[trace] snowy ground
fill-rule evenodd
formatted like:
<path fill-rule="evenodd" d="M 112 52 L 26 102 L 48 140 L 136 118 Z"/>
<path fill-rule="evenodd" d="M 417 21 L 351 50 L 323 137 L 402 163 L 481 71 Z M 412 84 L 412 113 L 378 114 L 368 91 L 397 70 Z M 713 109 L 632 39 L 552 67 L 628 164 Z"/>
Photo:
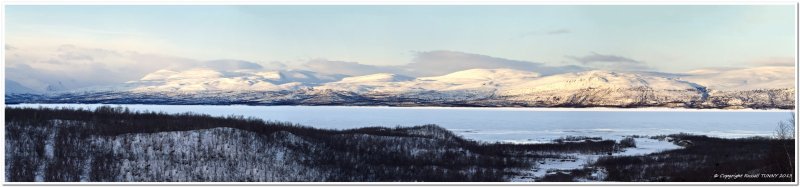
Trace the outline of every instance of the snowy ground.
<path fill-rule="evenodd" d="M 189 112 L 221 116 L 238 115 L 276 121 L 286 121 L 319 128 L 336 129 L 346 129 L 373 126 L 411 126 L 434 124 L 441 126 L 467 138 L 491 142 L 498 141 L 526 143 L 546 142 L 556 138 L 567 136 L 581 136 L 602 137 L 606 139 L 615 139 L 623 136 L 636 135 L 651 136 L 680 133 L 688 133 L 730 138 L 756 136 L 770 136 L 776 125 L 781 121 L 789 119 L 791 110 L 713 110 L 648 108 L 644 109 L 616 109 L 600 108 L 578 109 L 546 108 L 481 108 L 459 107 L 362 107 L 340 106 L 255 106 L 233 105 L 214 106 L 210 105 L 137 105 L 111 105 L 128 107 L 133 110 L 144 111 L 160 111 L 170 113 L 180 113 Z M 103 105 L 97 104 L 18 104 L 9 107 L 52 107 L 95 108 Z"/>
<path fill-rule="evenodd" d="M 559 173 L 570 174 L 570 170 L 585 168 L 602 156 L 608 156 L 606 155 L 598 155 L 573 153 L 573 154 L 564 155 L 566 158 L 549 158 L 538 161 L 536 167 L 529 170 L 522 171 L 521 175 L 512 178 L 511 182 L 532 182 L 539 181 L 543 176 Z M 611 156 L 623 156 L 644 155 L 669 150 L 682 148 L 670 142 L 647 138 L 634 138 L 638 147 L 625 149 L 624 151 L 612 154 Z M 600 168 L 592 168 L 592 174 L 586 178 L 579 178 L 578 181 L 602 181 L 606 173 Z"/>
<path fill-rule="evenodd" d="M 669 150 L 682 148 L 680 146 L 676 145 L 671 142 L 659 140 L 648 138 L 634 138 L 637 146 L 636 148 L 629 148 L 622 152 L 614 154 L 616 156 L 626 156 L 643 155 Z"/>

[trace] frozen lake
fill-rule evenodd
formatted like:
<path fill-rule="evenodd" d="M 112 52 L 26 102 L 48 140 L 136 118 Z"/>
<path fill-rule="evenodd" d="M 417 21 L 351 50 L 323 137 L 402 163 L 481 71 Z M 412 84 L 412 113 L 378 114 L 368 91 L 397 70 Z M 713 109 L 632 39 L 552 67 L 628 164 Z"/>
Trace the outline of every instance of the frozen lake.
<path fill-rule="evenodd" d="M 193 112 L 218 116 L 239 115 L 277 121 L 286 121 L 319 128 L 342 129 L 372 126 L 409 126 L 429 124 L 435 124 L 451 130 L 467 138 L 487 141 L 542 142 L 565 136 L 599 136 L 616 139 L 626 135 L 657 135 L 679 133 L 681 132 L 725 137 L 770 136 L 779 122 L 790 119 L 791 110 L 740 110 L 734 111 L 722 110 L 668 109 L 553 109 L 531 108 L 460 108 L 438 107 L 361 107 L 339 106 L 244 106 L 240 105 L 224 106 L 202 105 L 110 105 L 127 107 L 133 110 L 161 111 L 171 113 Z M 101 104 L 18 104 L 9 107 L 51 107 L 96 108 Z"/>

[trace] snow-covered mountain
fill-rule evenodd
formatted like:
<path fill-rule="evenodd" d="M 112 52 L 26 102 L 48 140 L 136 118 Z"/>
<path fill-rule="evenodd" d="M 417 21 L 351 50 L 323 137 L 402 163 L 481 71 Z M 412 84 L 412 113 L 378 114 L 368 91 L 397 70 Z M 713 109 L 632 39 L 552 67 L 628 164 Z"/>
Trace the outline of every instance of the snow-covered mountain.
<path fill-rule="evenodd" d="M 424 77 L 419 79 L 418 84 L 422 87 L 428 88 L 430 90 L 469 90 L 473 89 L 486 90 L 495 90 L 524 83 L 535 80 L 540 77 L 539 73 L 508 69 L 471 69 L 435 77 Z"/>
<path fill-rule="evenodd" d="M 295 70 L 277 71 L 259 71 L 243 70 L 223 71 L 207 68 L 195 68 L 182 71 L 177 71 L 164 69 L 145 75 L 141 79 L 116 85 L 92 87 L 68 91 L 72 93 L 101 92 L 124 92 L 126 91 L 140 93 L 182 93 L 205 92 L 236 92 L 269 91 L 294 90 L 329 82 L 336 81 L 342 78 L 342 75 L 326 75 L 308 71 Z"/>
<path fill-rule="evenodd" d="M 36 91 L 30 88 L 24 86 L 15 81 L 10 80 L 6 80 L 5 83 L 5 90 L 6 94 L 31 94 L 38 93 L 38 91 Z"/>
<path fill-rule="evenodd" d="M 722 70 L 718 69 L 708 69 L 691 71 L 689 75 L 681 78 L 681 79 L 703 85 L 707 85 L 711 89 L 725 91 L 740 91 L 764 89 L 794 88 L 795 71 L 794 67 L 788 66 L 765 66 L 751 68 Z"/>
<path fill-rule="evenodd" d="M 375 74 L 360 76 L 348 77 L 336 82 L 327 83 L 316 88 L 324 90 L 330 90 L 349 91 L 361 93 L 374 91 L 377 90 L 390 89 L 398 87 L 402 85 L 406 82 L 414 80 L 415 78 L 407 76 L 387 73 L 378 73 L 380 74 Z"/>
<path fill-rule="evenodd" d="M 595 70 L 586 72 L 562 74 L 544 77 L 531 81 L 511 86 L 501 91 L 498 95 L 503 96 L 508 100 L 538 103 L 549 105 L 568 106 L 626 106 L 653 105 L 691 100 L 700 100 L 707 96 L 705 87 L 697 84 L 675 79 L 641 74 L 604 71 Z"/>
<path fill-rule="evenodd" d="M 412 77 L 401 75 L 386 73 L 379 73 L 377 74 L 368 75 L 360 76 L 348 77 L 341 80 L 340 83 L 354 83 L 356 84 L 361 83 L 365 83 L 388 82 L 396 82 L 412 80 L 415 79 Z"/>
<path fill-rule="evenodd" d="M 355 77 L 346 78 L 341 81 L 328 83 L 316 88 L 345 91 L 350 91 L 360 93 L 383 93 L 402 94 L 426 92 L 448 92 L 471 91 L 493 91 L 501 87 L 517 84 L 532 80 L 540 75 L 536 73 L 509 69 L 472 69 L 451 73 L 443 76 L 412 78 L 407 76 L 392 74 L 377 74 Z"/>
<path fill-rule="evenodd" d="M 590 71 L 575 73 L 562 74 L 545 77 L 521 84 L 509 87 L 506 93 L 514 95 L 520 94 L 550 91 L 580 90 L 589 89 L 609 89 L 613 90 L 626 89 L 670 90 L 692 90 L 702 86 L 694 84 L 689 82 L 668 78 L 653 76 L 631 73 L 623 73 L 607 71 L 594 70 Z"/>
<path fill-rule="evenodd" d="M 58 82 L 54 84 L 47 85 L 47 88 L 46 86 L 45 91 L 50 92 L 58 92 L 68 90 L 62 83 L 62 82 L 58 81 L 60 82 Z"/>
<path fill-rule="evenodd" d="M 697 71 L 687 74 L 672 74 L 648 72 L 618 72 L 598 70 L 542 76 L 535 72 L 507 69 L 470 69 L 432 77 L 412 77 L 398 74 L 382 73 L 360 76 L 326 75 L 308 71 L 287 71 L 217 70 L 206 68 L 199 68 L 180 71 L 170 70 L 161 70 L 148 74 L 137 80 L 118 85 L 81 89 L 35 98 L 5 97 L 12 102 L 88 102 L 131 103 L 219 104 L 234 103 L 273 105 L 348 105 L 461 106 L 590 107 L 596 106 L 613 107 L 643 107 L 648 106 L 706 108 L 794 108 L 794 89 L 791 69 L 782 66 L 718 71 Z"/>

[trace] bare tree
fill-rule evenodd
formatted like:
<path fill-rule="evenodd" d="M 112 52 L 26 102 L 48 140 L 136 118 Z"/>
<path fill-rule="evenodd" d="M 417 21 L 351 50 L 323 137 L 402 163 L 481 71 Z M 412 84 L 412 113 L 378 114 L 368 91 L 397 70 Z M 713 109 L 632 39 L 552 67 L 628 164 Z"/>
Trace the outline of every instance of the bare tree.
<path fill-rule="evenodd" d="M 792 113 L 790 120 L 786 121 L 781 121 L 775 130 L 774 138 L 782 140 L 794 139 L 794 129 L 795 121 L 794 116 Z"/>
<path fill-rule="evenodd" d="M 787 121 L 783 121 L 779 122 L 779 124 L 776 128 L 774 138 L 778 140 L 783 148 L 789 161 L 789 168 L 793 168 L 792 159 L 791 154 L 788 147 L 788 141 L 784 140 L 790 140 L 794 139 L 795 131 L 795 118 L 794 113 L 790 113 L 790 119 Z"/>

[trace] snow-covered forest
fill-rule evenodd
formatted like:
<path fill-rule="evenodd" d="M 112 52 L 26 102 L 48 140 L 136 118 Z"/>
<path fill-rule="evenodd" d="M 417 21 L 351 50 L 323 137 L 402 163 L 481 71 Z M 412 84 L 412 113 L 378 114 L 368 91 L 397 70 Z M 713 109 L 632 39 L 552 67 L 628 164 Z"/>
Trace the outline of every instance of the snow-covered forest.
<path fill-rule="evenodd" d="M 200 182 L 221 181 L 245 182 L 256 181 L 272 182 L 281 181 L 342 181 L 357 182 L 380 181 L 521 181 L 589 181 L 715 181 L 710 177 L 722 163 L 726 172 L 788 172 L 794 164 L 792 147 L 779 146 L 794 140 L 761 138 L 727 139 L 682 134 L 647 138 L 666 140 L 684 148 L 654 154 L 625 156 L 624 151 L 637 145 L 633 137 L 617 141 L 591 137 L 567 137 L 548 143 L 531 144 L 489 143 L 465 139 L 435 125 L 390 128 L 375 127 L 341 130 L 316 129 L 295 124 L 232 116 L 223 118 L 190 113 L 174 114 L 132 111 L 126 108 L 103 106 L 93 110 L 58 108 L 6 108 L 6 141 L 5 180 L 11 182 L 57 181 L 110 181 L 133 182 L 184 181 Z M 577 162 L 576 155 L 596 155 L 597 161 Z M 553 162 L 578 166 L 578 169 L 550 168 Z M 783 181 L 791 178 L 781 178 L 761 181 Z M 631 174 L 645 167 L 644 173 Z M 532 172 L 542 174 L 530 178 Z"/>
<path fill-rule="evenodd" d="M 515 169 L 531 167 L 533 156 L 509 156 L 506 150 L 515 147 L 499 147 L 465 140 L 434 125 L 398 128 L 366 128 L 338 131 L 309 128 L 291 124 L 233 117 L 219 118 L 192 114 L 176 115 L 132 112 L 122 108 L 101 107 L 94 111 L 58 109 L 7 109 L 6 181 L 506 181 L 505 175 Z M 606 151 L 614 145 L 613 140 L 586 145 L 598 151 Z M 567 149 L 564 145 L 547 149 Z"/>

